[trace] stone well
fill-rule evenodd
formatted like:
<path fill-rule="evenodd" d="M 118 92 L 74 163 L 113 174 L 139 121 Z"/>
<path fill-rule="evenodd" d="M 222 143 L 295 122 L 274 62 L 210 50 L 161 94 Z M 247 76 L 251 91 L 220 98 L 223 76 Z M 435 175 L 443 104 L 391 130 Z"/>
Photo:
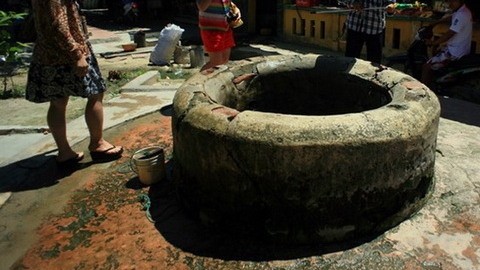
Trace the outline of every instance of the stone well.
<path fill-rule="evenodd" d="M 188 80 L 176 93 L 173 104 L 174 179 L 181 201 L 206 224 L 213 226 L 232 226 L 264 233 L 276 240 L 299 243 L 336 241 L 383 232 L 414 214 L 425 202 L 433 186 L 436 139 L 439 121 L 440 107 L 437 97 L 422 84 L 409 76 L 394 70 L 357 59 L 318 55 L 252 57 L 223 67 L 208 75 L 198 74 Z"/>

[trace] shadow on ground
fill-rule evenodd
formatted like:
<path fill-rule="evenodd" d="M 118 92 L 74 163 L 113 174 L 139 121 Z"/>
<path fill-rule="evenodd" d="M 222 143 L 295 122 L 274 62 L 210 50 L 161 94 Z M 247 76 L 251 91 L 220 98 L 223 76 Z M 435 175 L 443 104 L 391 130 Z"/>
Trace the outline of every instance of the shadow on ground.
<path fill-rule="evenodd" d="M 260 56 L 277 55 L 280 53 L 272 52 L 268 52 L 258 49 L 247 46 L 239 46 L 232 49 L 230 60 L 232 61 L 241 60 L 248 58 L 256 57 Z"/>
<path fill-rule="evenodd" d="M 35 190 L 56 185 L 61 180 L 80 170 L 84 170 L 93 165 L 99 163 L 109 162 L 108 160 L 104 161 L 94 162 L 90 160 L 64 166 L 57 164 L 55 158 L 56 156 L 51 154 L 57 150 L 54 150 L 40 154 L 12 163 L 0 168 L 0 175 L 9 176 L 0 178 L 0 192 L 15 192 L 31 190 Z"/>
<path fill-rule="evenodd" d="M 453 98 L 438 96 L 441 106 L 441 117 L 454 121 L 460 122 L 469 125 L 480 127 L 480 106 L 477 104 Z"/>
<path fill-rule="evenodd" d="M 0 192 L 14 192 L 39 189 L 52 186 L 58 183 L 62 179 L 70 175 L 80 168 L 79 167 L 59 168 L 56 164 L 54 156 L 48 154 L 52 152 L 45 152 L 47 153 L 40 154 L 12 163 L 0 168 L 0 175 L 9 176 L 0 178 Z"/>
<path fill-rule="evenodd" d="M 170 244 L 186 252 L 201 256 L 224 260 L 262 261 L 273 260 L 287 260 L 320 255 L 333 252 L 347 250 L 371 241 L 379 235 L 371 236 L 346 242 L 309 245 L 300 245 L 275 243 L 256 233 L 246 234 L 240 231 L 222 230 L 217 230 L 203 226 L 199 220 L 193 217 L 182 205 L 177 197 L 172 181 L 171 173 L 175 164 L 171 159 L 167 164 L 168 175 L 166 180 L 151 186 L 148 194 L 151 201 L 150 213 L 155 223 L 155 227 Z"/>

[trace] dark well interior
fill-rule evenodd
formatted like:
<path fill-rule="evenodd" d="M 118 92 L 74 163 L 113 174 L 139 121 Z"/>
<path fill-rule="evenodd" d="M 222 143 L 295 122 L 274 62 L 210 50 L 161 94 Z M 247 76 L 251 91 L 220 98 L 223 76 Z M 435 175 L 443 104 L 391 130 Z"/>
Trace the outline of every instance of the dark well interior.
<path fill-rule="evenodd" d="M 235 97 L 231 96 L 225 105 L 236 109 L 240 111 L 249 110 L 286 114 L 305 115 L 328 115 L 354 113 L 375 109 L 388 104 L 392 99 L 388 89 L 368 80 L 343 72 L 328 70 L 328 66 L 305 69 L 298 69 L 256 76 L 251 82 L 246 89 L 240 90 Z"/>

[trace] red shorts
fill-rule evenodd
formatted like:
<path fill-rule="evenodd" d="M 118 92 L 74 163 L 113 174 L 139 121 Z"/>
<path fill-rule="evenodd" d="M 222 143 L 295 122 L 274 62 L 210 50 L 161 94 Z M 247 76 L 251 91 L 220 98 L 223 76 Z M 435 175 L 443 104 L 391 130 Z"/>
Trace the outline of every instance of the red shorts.
<path fill-rule="evenodd" d="M 228 29 L 230 30 L 224 31 L 201 30 L 200 32 L 205 52 L 219 52 L 234 47 L 235 43 L 232 29 Z"/>

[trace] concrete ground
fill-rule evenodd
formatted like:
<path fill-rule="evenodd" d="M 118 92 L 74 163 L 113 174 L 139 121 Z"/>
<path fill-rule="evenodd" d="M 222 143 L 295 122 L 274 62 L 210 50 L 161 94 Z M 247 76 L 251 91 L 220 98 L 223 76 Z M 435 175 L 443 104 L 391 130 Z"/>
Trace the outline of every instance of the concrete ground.
<path fill-rule="evenodd" d="M 439 129 L 436 162 L 436 184 L 432 196 L 419 213 L 383 234 L 350 242 L 309 246 L 296 246 L 272 243 L 233 232 L 221 232 L 205 228 L 187 215 L 180 206 L 171 187 L 170 173 L 175 163 L 171 160 L 172 146 L 170 103 L 176 90 L 127 92 L 106 102 L 105 111 L 106 137 L 115 144 L 124 146 L 126 154 L 119 160 L 108 163 L 93 164 L 88 154 L 77 169 L 69 170 L 57 167 L 52 157 L 55 153 L 55 144 L 42 124 L 2 126 L 0 161 L 0 260 L 0 269 L 251 269 L 274 270 L 334 269 L 480 269 L 480 106 L 469 102 L 441 97 L 442 115 Z M 135 151 L 150 145 L 158 145 L 165 149 L 167 177 L 155 185 L 144 187 L 130 167 L 130 157 Z M 247 46 L 233 55 L 240 57 L 281 53 L 310 53 L 311 49 L 280 43 L 276 44 Z M 110 52 L 122 42 L 122 32 L 113 33 L 99 28 L 93 31 L 92 39 L 103 40 L 94 45 L 98 54 L 103 49 Z M 88 135 L 83 119 L 79 118 L 68 123 L 69 137 L 77 151 L 85 151 L 88 143 L 85 139 Z M 135 64 L 132 56 L 110 60 L 115 66 Z M 43 108 L 29 112 L 32 116 L 45 114 Z M 14 133 L 10 130 L 23 130 L 25 134 Z M 102 58 L 101 66 L 107 62 Z"/>

